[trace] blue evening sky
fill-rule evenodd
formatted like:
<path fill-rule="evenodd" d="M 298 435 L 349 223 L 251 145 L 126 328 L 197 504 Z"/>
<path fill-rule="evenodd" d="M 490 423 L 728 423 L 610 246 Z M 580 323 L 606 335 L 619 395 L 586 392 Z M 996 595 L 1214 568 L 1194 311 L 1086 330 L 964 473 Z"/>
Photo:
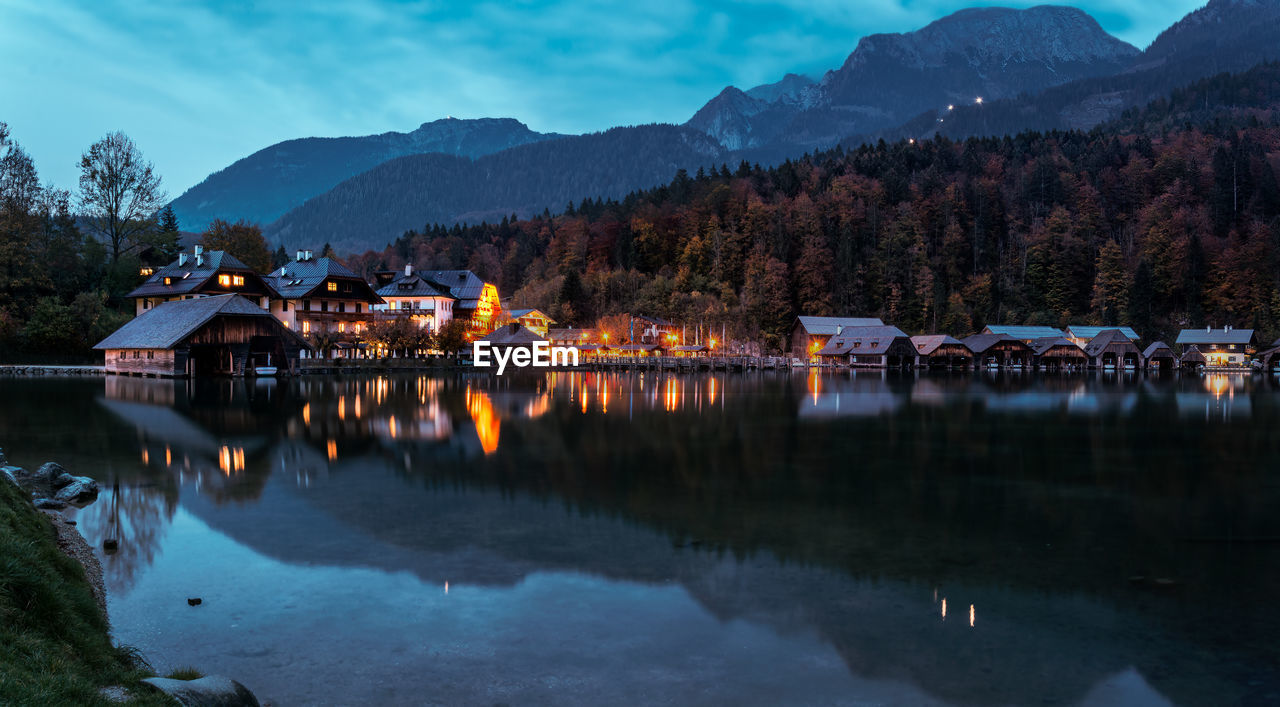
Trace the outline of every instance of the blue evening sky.
<path fill-rule="evenodd" d="M 75 190 L 79 153 L 109 130 L 125 130 L 156 165 L 172 197 L 234 160 L 272 143 L 293 137 L 354 135 L 408 130 L 437 117 L 516 117 L 535 130 L 575 133 L 650 122 L 682 122 L 727 84 L 748 88 L 795 72 L 816 75 L 840 65 L 863 34 L 910 31 L 963 7 L 986 5 L 1031 6 L 1036 2 L 976 2 L 961 0 L 795 0 L 687 1 L 516 0 L 511 2 L 341 0 L 255 1 L 177 0 L 5 0 L 0 3 L 0 117 L 34 158 L 44 180 Z M 1203 0 L 1087 0 L 1077 3 L 1111 33 L 1141 48 Z"/>

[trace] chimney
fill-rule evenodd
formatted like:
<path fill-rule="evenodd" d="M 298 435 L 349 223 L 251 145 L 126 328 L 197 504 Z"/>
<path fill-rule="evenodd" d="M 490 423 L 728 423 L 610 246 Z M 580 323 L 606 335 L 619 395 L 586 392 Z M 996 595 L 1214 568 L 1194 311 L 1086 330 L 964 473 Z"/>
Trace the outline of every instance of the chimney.
<path fill-rule="evenodd" d="M 198 244 L 194 246 L 194 254 L 199 257 L 203 252 L 203 246 Z"/>
<path fill-rule="evenodd" d="M 298 250 L 296 253 L 296 261 L 300 262 L 304 261 L 305 257 L 305 250 Z"/>
<path fill-rule="evenodd" d="M 838 336 L 842 333 L 843 327 L 843 325 L 837 325 L 835 334 Z"/>
<path fill-rule="evenodd" d="M 179 253 L 178 260 L 178 265 L 183 266 L 187 263 L 187 254 L 184 252 L 181 253 Z"/>
<path fill-rule="evenodd" d="M 313 259 L 313 251 L 309 250 L 305 250 L 307 251 L 304 251 L 305 255 L 305 260 L 309 261 Z"/>
<path fill-rule="evenodd" d="M 404 274 L 406 278 L 412 275 L 412 269 L 413 267 L 411 263 L 406 263 L 404 270 Z"/>
<path fill-rule="evenodd" d="M 194 245 L 194 251 L 196 267 L 201 267 L 203 264 L 203 245 Z"/>

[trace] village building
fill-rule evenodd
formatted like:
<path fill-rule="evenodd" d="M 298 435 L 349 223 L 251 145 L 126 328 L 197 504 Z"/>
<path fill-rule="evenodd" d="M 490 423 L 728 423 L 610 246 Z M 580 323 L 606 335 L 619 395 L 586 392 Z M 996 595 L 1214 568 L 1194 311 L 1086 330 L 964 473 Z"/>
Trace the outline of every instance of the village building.
<path fill-rule="evenodd" d="M 925 335 L 910 337 L 917 357 L 917 365 L 933 368 L 968 368 L 973 366 L 974 354 L 963 342 L 949 335 Z"/>
<path fill-rule="evenodd" d="M 658 344 L 625 344 L 613 347 L 611 350 L 622 356 L 635 357 L 645 357 L 658 356 L 662 355 L 664 348 Z"/>
<path fill-rule="evenodd" d="M 799 316 L 793 325 L 789 337 L 789 349 L 792 357 L 804 360 L 815 360 L 819 351 L 824 348 L 830 339 L 846 327 L 885 326 L 879 318 L 854 317 Z"/>
<path fill-rule="evenodd" d="M 1045 337 L 1047 338 L 1033 340 L 1029 345 L 1034 355 L 1033 361 L 1038 368 L 1046 370 L 1072 370 L 1085 368 L 1088 364 L 1088 357 L 1085 351 L 1070 339 L 1065 337 Z"/>
<path fill-rule="evenodd" d="M 371 305 L 379 317 L 407 317 L 420 328 L 436 333 L 452 320 L 454 307 L 457 300 L 445 286 L 430 281 L 419 272 L 414 272 L 412 264 L 407 264 L 402 272 L 397 270 L 391 277 L 378 279 L 380 286 L 375 292 L 384 302 Z"/>
<path fill-rule="evenodd" d="M 504 323 L 515 322 L 540 335 L 546 337 L 551 326 L 556 323 L 550 316 L 540 310 L 533 308 L 506 309 Z"/>
<path fill-rule="evenodd" d="M 901 368 L 915 364 L 916 351 L 911 339 L 897 327 L 885 325 L 874 326 L 842 326 L 816 354 L 819 359 L 826 362 L 856 367 Z"/>
<path fill-rule="evenodd" d="M 1021 325 L 988 325 L 979 333 L 989 335 L 1002 335 L 1017 339 L 1029 344 L 1036 339 L 1065 337 L 1065 333 L 1061 330 L 1051 326 Z"/>
<path fill-rule="evenodd" d="M 1185 369 L 1195 370 L 1205 368 L 1207 364 L 1206 358 L 1196 345 L 1189 345 L 1183 352 L 1179 359 L 1180 366 Z"/>
<path fill-rule="evenodd" d="M 969 336 L 961 341 L 973 352 L 979 367 L 994 368 L 1030 368 L 1034 360 L 1034 352 L 1026 342 L 1014 336 L 995 333 L 983 333 Z"/>
<path fill-rule="evenodd" d="M 1280 340 L 1276 340 L 1271 347 L 1256 354 L 1256 360 L 1261 364 L 1263 371 L 1273 372 L 1280 368 Z"/>
<path fill-rule="evenodd" d="M 1156 341 L 1149 345 L 1142 353 L 1144 367 L 1149 370 L 1172 371 L 1178 367 L 1178 359 L 1171 348 L 1162 341 Z"/>
<path fill-rule="evenodd" d="M 678 340 L 675 324 L 667 320 L 657 317 L 642 315 L 632 317 L 629 339 L 634 343 L 655 345 L 665 349 L 676 344 Z"/>
<path fill-rule="evenodd" d="M 1203 329 L 1183 329 L 1175 341 L 1181 346 L 1195 345 L 1205 359 L 1207 367 L 1240 367 L 1248 365 L 1249 359 L 1257 350 L 1257 339 L 1253 329 L 1238 329 L 1228 326 L 1222 329 L 1214 329 L 1210 327 Z"/>
<path fill-rule="evenodd" d="M 1144 361 L 1142 352 L 1133 341 L 1118 329 L 1105 329 L 1088 342 L 1084 350 L 1089 359 L 1089 366 L 1106 369 L 1111 368 L 1138 369 Z"/>
<path fill-rule="evenodd" d="M 158 268 L 143 270 L 148 279 L 125 296 L 135 302 L 135 315 L 140 315 L 161 303 L 215 295 L 238 294 L 266 309 L 270 301 L 279 297 L 262 276 L 225 251 L 205 251 L 202 245 L 195 245 L 192 254 L 180 253 L 174 263 Z"/>
<path fill-rule="evenodd" d="M 1130 340 L 1137 344 L 1139 337 L 1135 330 L 1128 326 L 1103 326 L 1081 325 L 1069 325 L 1065 331 L 1066 337 L 1082 348 L 1102 332 L 1108 330 L 1117 330 Z"/>
<path fill-rule="evenodd" d="M 512 322 L 497 328 L 477 341 L 488 342 L 491 349 L 520 348 L 527 348 L 531 350 L 535 342 L 544 342 L 548 340 L 520 324 Z"/>
<path fill-rule="evenodd" d="M 553 346 L 581 346 L 601 343 L 597 340 L 599 335 L 597 329 L 568 327 L 566 328 L 553 328 L 548 330 L 545 335 Z"/>
<path fill-rule="evenodd" d="M 280 299 L 272 303 L 271 311 L 285 326 L 304 336 L 323 334 L 339 342 L 354 345 L 365 331 L 372 314 L 372 307 L 383 302 L 364 279 L 332 258 L 315 258 L 310 251 L 298 251 L 296 260 L 283 266 L 269 275 L 266 280 L 279 295 Z"/>
<path fill-rule="evenodd" d="M 671 354 L 677 357 L 688 358 L 708 357 L 709 353 L 709 348 L 703 345 L 678 345 L 670 348 L 669 350 Z"/>
<path fill-rule="evenodd" d="M 455 299 L 452 309 L 452 319 L 466 322 L 468 329 L 468 336 L 473 339 L 483 337 L 496 329 L 502 320 L 502 310 L 498 290 L 495 284 L 486 282 L 469 270 L 418 270 L 421 277 L 444 291 Z"/>
<path fill-rule="evenodd" d="M 97 344 L 93 349 L 103 351 L 107 373 L 173 377 L 220 375 L 252 375 L 257 367 L 274 367 L 281 372 L 295 372 L 301 352 L 310 348 L 307 342 L 256 303 L 238 294 L 207 296 L 159 304 L 129 322 Z"/>

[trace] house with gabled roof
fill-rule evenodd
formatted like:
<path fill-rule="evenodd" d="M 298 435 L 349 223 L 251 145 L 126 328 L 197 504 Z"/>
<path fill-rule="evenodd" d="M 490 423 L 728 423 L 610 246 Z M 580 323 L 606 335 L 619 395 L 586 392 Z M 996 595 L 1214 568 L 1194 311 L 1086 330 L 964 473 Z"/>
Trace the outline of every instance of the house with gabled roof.
<path fill-rule="evenodd" d="M 1118 330 L 1127 338 L 1136 344 L 1140 338 L 1133 328 L 1128 326 L 1104 326 L 1082 325 L 1069 325 L 1065 331 L 1066 337 L 1078 346 L 1083 347 L 1102 332 L 1108 330 Z"/>
<path fill-rule="evenodd" d="M 93 349 L 103 351 L 107 373 L 171 377 L 251 374 L 257 366 L 271 366 L 283 371 L 296 370 L 300 353 L 310 348 L 309 344 L 259 305 L 241 295 L 228 294 L 165 302 L 149 309 L 95 345 Z"/>
<path fill-rule="evenodd" d="M 357 340 L 367 327 L 373 306 L 384 302 L 364 279 L 336 260 L 328 257 L 315 258 L 311 251 L 298 251 L 297 258 L 269 274 L 265 279 L 279 295 L 279 299 L 272 304 L 271 311 L 285 326 L 304 336 L 322 334 L 340 340 L 351 342 Z"/>
<path fill-rule="evenodd" d="M 1065 337 L 1047 337 L 1034 340 L 1028 344 L 1032 350 L 1034 364 L 1038 367 L 1047 370 L 1059 370 L 1077 368 L 1085 368 L 1088 364 L 1088 357 L 1084 350 L 1070 339 Z"/>
<path fill-rule="evenodd" d="M 1237 329 L 1229 325 L 1221 329 L 1209 327 L 1202 329 L 1182 329 L 1175 342 L 1183 347 L 1194 345 L 1203 356 L 1207 367 L 1238 367 L 1247 365 L 1251 356 L 1256 353 L 1258 342 L 1253 329 Z"/>
<path fill-rule="evenodd" d="M 230 294 L 238 294 L 265 309 L 278 295 L 263 277 L 226 251 L 207 251 L 200 245 L 195 245 L 192 253 L 181 252 L 175 261 L 166 266 L 151 269 L 144 282 L 125 296 L 135 302 L 135 314 L 140 315 L 165 302 L 195 299 L 201 297 Z"/>
<path fill-rule="evenodd" d="M 1144 367 L 1149 370 L 1172 371 L 1178 367 L 1178 358 L 1170 347 L 1162 341 L 1156 341 L 1149 345 L 1142 353 Z"/>
<path fill-rule="evenodd" d="M 506 309 L 503 314 L 503 323 L 515 322 L 542 336 L 547 336 L 551 326 L 557 322 L 546 313 L 535 308 Z"/>
<path fill-rule="evenodd" d="M 973 365 L 974 357 L 973 353 L 963 342 L 949 335 L 923 335 L 911 337 L 911 342 L 915 349 L 918 364 L 922 366 L 945 368 L 967 368 Z"/>
<path fill-rule="evenodd" d="M 434 333 L 438 331 L 452 320 L 454 307 L 458 300 L 450 293 L 449 288 L 441 284 L 432 282 L 420 272 L 415 272 L 411 264 L 407 264 L 402 272 L 385 279 L 385 283 L 376 292 L 385 302 L 373 306 L 380 316 L 397 317 L 408 317 L 420 327 L 428 329 Z"/>
<path fill-rule="evenodd" d="M 1141 366 L 1143 359 L 1142 352 L 1133 341 L 1121 331 L 1117 329 L 1105 329 L 1096 336 L 1084 347 L 1091 366 L 1099 368 L 1118 368 L 1135 369 Z"/>
<path fill-rule="evenodd" d="M 894 326 L 881 325 L 877 326 L 861 326 L 841 327 L 816 354 L 820 360 L 857 367 L 898 368 L 909 366 L 915 362 L 916 351 L 909 336 Z"/>
<path fill-rule="evenodd" d="M 455 298 L 451 318 L 467 322 L 470 335 L 477 338 L 482 337 L 495 329 L 501 321 L 502 307 L 496 285 L 485 281 L 469 270 L 419 270 L 418 272 L 423 279 Z"/>
<path fill-rule="evenodd" d="M 792 357 L 807 360 L 815 359 L 819 351 L 825 347 L 831 337 L 848 327 L 884 326 L 883 320 L 872 317 L 837 317 L 804 315 L 797 318 L 792 327 L 789 337 L 789 349 Z"/>
<path fill-rule="evenodd" d="M 1034 359 L 1034 352 L 1026 342 L 1014 336 L 996 333 L 986 333 L 967 336 L 962 341 L 974 354 L 979 367 L 994 368 L 1030 368 Z"/>

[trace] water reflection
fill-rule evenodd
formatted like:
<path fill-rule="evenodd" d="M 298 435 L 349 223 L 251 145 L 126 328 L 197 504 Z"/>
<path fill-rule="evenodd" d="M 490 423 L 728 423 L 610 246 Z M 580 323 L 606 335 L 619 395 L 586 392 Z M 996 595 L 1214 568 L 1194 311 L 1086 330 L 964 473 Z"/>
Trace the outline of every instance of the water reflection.
<path fill-rule="evenodd" d="M 849 674 L 868 679 L 907 679 L 933 698 L 968 703 L 1075 702 L 1130 671 L 1150 690 L 1190 703 L 1263 694 L 1276 687 L 1274 633 L 1280 625 L 1270 594 L 1277 584 L 1275 490 L 1266 471 L 1280 461 L 1280 444 L 1270 432 L 1280 417 L 1274 382 L 1246 377 L 1038 376 L 1029 374 L 917 375 L 817 371 L 792 374 L 552 374 L 537 377 L 413 376 L 306 378 L 270 387 L 115 379 L 66 394 L 64 411 L 96 395 L 100 414 L 89 414 L 82 453 L 97 455 L 121 490 L 87 510 L 82 527 L 96 544 L 117 532 L 120 550 L 105 561 L 113 592 L 126 594 L 166 544 L 176 507 L 236 543 L 290 567 L 372 568 L 392 576 L 406 572 L 432 588 L 498 587 L 510 592 L 548 573 L 580 573 L 609 582 L 681 587 L 714 617 L 813 635 L 836 651 Z M 979 654 L 986 669 L 954 659 Z"/>

